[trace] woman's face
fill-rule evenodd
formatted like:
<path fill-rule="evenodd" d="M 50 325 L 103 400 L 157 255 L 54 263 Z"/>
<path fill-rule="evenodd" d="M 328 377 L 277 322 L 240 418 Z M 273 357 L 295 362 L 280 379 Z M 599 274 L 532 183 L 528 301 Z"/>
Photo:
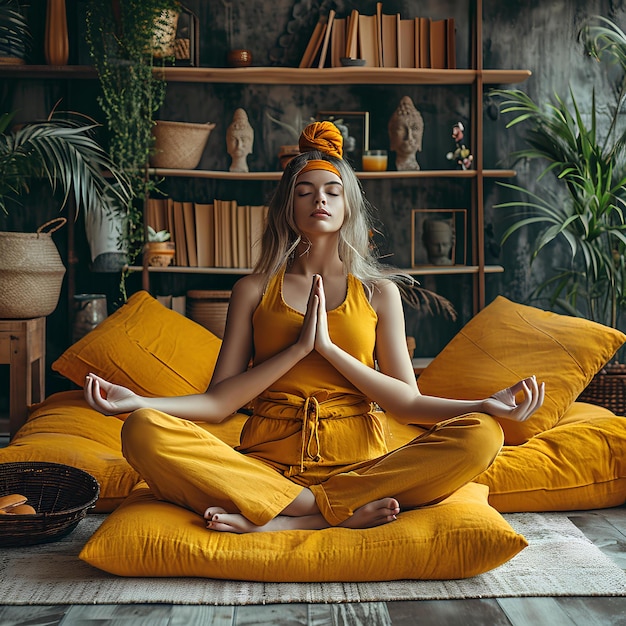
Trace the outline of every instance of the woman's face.
<path fill-rule="evenodd" d="M 294 220 L 300 233 L 310 235 L 338 232 L 342 227 L 345 216 L 345 202 L 342 182 L 340 177 L 333 173 L 325 170 L 311 170 L 299 175 L 294 188 Z"/>

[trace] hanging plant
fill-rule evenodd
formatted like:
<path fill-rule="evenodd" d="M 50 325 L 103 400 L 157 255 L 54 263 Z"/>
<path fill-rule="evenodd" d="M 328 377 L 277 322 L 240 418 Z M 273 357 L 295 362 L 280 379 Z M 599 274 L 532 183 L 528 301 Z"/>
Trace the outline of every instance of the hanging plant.
<path fill-rule="evenodd" d="M 172 61 L 173 57 L 164 56 L 167 46 L 164 39 L 172 34 L 172 11 L 177 12 L 181 5 L 175 0 L 128 0 L 120 1 L 88 0 L 86 21 L 87 27 L 86 37 L 91 57 L 99 78 L 101 91 L 98 101 L 105 115 L 109 152 L 113 161 L 125 172 L 131 181 L 132 197 L 126 208 L 128 225 L 127 235 L 129 261 L 132 265 L 139 256 L 145 239 L 143 211 L 145 201 L 151 192 L 156 190 L 156 184 L 147 174 L 149 158 L 154 151 L 154 138 L 152 134 L 155 113 L 164 102 L 166 83 L 163 74 L 155 70 Z M 122 291 L 125 298 L 124 279 L 123 275 Z"/>

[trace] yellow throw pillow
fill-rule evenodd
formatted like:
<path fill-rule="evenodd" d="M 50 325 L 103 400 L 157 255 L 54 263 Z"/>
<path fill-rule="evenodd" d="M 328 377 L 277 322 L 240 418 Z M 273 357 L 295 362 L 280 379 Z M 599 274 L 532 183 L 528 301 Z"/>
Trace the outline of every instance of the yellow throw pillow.
<path fill-rule="evenodd" d="M 211 379 L 222 341 L 202 326 L 172 310 L 166 308 L 144 290 L 132 295 L 126 303 L 94 329 L 65 351 L 52 365 L 53 369 L 82 387 L 86 374 L 93 372 L 108 380 L 127 387 L 139 394 L 152 397 L 181 395 L 205 391 Z"/>
<path fill-rule="evenodd" d="M 511 512 L 569 510 L 583 510 L 620 506 L 626 503 L 626 418 L 616 416 L 606 409 L 577 401 L 565 414 L 555 427 L 544 433 L 539 434 L 523 445 L 504 447 L 490 468 L 475 479 L 489 487 L 489 503 L 501 512 Z"/>
<path fill-rule="evenodd" d="M 407 579 L 460 579 L 483 573 L 506 562 L 528 545 L 525 538 L 513 530 L 500 514 L 487 504 L 487 487 L 470 483 L 444 501 L 432 507 L 401 513 L 396 521 L 376 528 L 360 530 L 333 528 L 316 531 L 284 531 L 241 535 L 208 531 L 199 515 L 169 503 L 156 500 L 144 482 L 139 484 L 124 503 L 107 518 L 82 549 L 79 557 L 91 565 L 116 575 L 146 577 L 199 577 L 256 581 L 294 582 L 349 581 L 377 581 Z"/>
<path fill-rule="evenodd" d="M 580 318 L 562 315 L 515 303 L 500 296 L 469 321 L 419 376 L 419 387 L 424 394 L 461 399 L 478 399 L 486 397 L 533 374 L 547 385 L 544 404 L 530 419 L 522 423 L 501 419 L 507 445 L 520 444 L 554 426 L 594 376 L 611 358 L 626 339 L 626 335 L 614 329 Z"/>

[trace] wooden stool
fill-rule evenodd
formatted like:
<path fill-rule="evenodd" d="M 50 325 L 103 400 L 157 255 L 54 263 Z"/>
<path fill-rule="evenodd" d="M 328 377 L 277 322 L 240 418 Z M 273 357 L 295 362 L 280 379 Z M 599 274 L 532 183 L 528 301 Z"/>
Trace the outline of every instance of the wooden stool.
<path fill-rule="evenodd" d="M 0 320 L 0 364 L 9 365 L 10 373 L 9 432 L 11 439 L 26 420 L 28 405 L 43 401 L 45 392 L 46 317 L 21 320 Z"/>

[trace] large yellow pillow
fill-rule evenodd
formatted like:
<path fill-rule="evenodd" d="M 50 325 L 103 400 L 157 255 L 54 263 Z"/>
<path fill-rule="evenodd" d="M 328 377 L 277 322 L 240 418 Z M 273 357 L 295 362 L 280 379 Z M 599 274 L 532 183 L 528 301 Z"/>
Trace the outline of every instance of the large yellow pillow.
<path fill-rule="evenodd" d="M 68 348 L 52 365 L 53 369 L 82 387 L 86 375 L 92 372 L 145 396 L 171 396 L 202 392 L 208 387 L 221 345 L 221 340 L 202 326 L 172 310 L 166 308 L 144 290 L 132 295 L 124 305 L 76 343 Z"/>
<path fill-rule="evenodd" d="M 156 500 L 145 483 L 141 483 L 121 506 L 107 518 L 82 549 L 80 558 L 93 566 L 117 575 L 146 577 L 200 577 L 257 581 L 293 582 L 298 581 L 376 581 L 406 579 L 456 579 L 474 576 L 494 568 L 509 560 L 528 545 L 525 538 L 513 530 L 500 514 L 487 504 L 487 488 L 481 485 L 469 484 L 441 503 L 427 508 L 401 513 L 396 521 L 376 528 L 361 530 L 334 528 L 316 531 L 283 531 L 240 535 L 207 531 L 202 517 L 183 508 Z"/>
<path fill-rule="evenodd" d="M 513 512 L 563 510 L 582 510 L 620 506 L 626 503 L 626 418 L 614 416 L 608 409 L 576 401 L 555 427 L 534 437 L 525 444 L 517 446 L 504 446 L 490 468 L 474 480 L 489 486 L 489 501 L 499 512 Z"/>
<path fill-rule="evenodd" d="M 547 385 L 544 405 L 526 422 L 519 423 L 508 420 L 501 420 L 507 444 L 520 444 L 554 426 L 594 376 L 611 358 L 626 339 L 626 335 L 614 329 L 580 318 L 562 315 L 515 303 L 500 296 L 469 321 L 419 376 L 419 387 L 424 394 L 461 399 L 480 399 L 533 374 Z"/>

